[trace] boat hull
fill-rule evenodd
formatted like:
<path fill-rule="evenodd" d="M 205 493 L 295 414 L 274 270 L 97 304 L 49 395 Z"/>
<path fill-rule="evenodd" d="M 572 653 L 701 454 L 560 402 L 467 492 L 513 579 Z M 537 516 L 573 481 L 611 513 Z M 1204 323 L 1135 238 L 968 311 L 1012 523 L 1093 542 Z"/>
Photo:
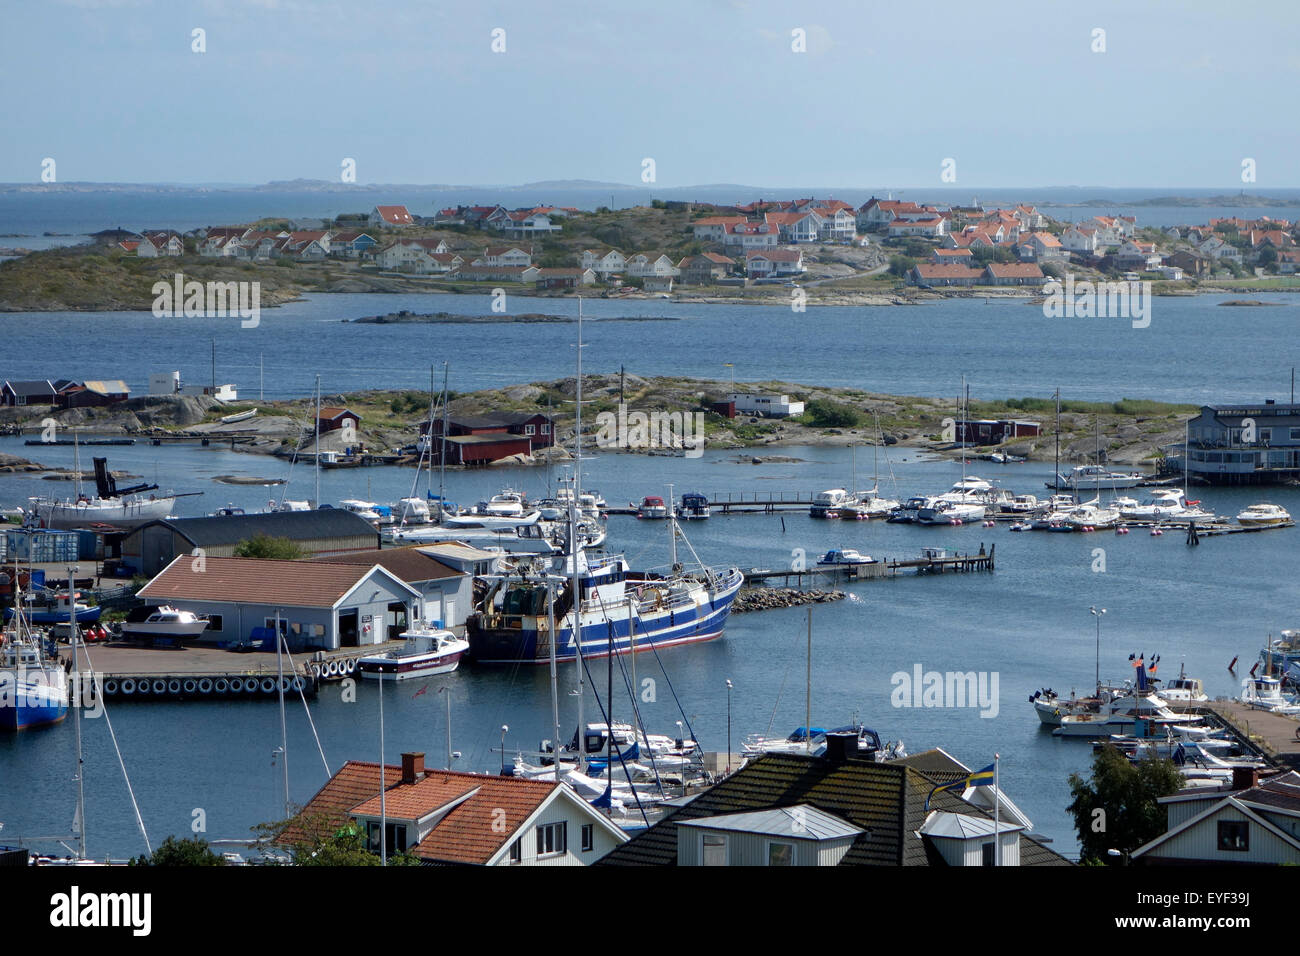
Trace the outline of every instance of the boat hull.
<path fill-rule="evenodd" d="M 69 702 L 66 672 L 60 667 L 26 668 L 0 673 L 0 731 L 13 732 L 58 723 L 66 717 Z"/>
<path fill-rule="evenodd" d="M 582 617 L 580 650 L 584 660 L 631 653 L 634 630 L 636 652 L 710 641 L 721 637 L 734 599 L 744 578 L 736 571 L 711 599 L 681 607 L 666 606 L 648 611 L 638 609 L 634 629 L 630 623 L 627 605 L 620 605 L 605 612 L 585 612 Z M 520 626 L 486 626 L 476 617 L 469 622 L 470 658 L 480 664 L 549 663 L 550 645 L 539 626 L 545 619 L 524 618 Z M 574 640 L 570 616 L 559 629 L 554 653 L 558 662 L 576 661 L 579 649 Z"/>

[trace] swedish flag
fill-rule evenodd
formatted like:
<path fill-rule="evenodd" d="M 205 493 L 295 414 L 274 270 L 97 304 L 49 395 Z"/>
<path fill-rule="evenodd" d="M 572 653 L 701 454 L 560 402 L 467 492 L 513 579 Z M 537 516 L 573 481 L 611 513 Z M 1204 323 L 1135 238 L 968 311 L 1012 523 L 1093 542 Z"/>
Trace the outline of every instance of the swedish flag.
<path fill-rule="evenodd" d="M 928 811 L 930 800 L 936 792 L 943 790 L 964 790 L 968 787 L 975 786 L 992 786 L 995 782 L 995 765 L 991 764 L 980 770 L 974 771 L 964 777 L 946 784 L 936 785 L 927 796 L 924 809 Z"/>

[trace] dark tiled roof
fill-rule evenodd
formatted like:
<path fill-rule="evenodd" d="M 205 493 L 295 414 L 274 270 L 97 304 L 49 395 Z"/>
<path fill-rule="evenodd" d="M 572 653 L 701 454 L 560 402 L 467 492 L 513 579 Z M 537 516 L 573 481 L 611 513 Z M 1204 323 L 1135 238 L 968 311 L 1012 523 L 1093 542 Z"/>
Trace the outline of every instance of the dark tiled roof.
<path fill-rule="evenodd" d="M 341 509 L 328 508 L 308 511 L 166 519 L 145 524 L 142 528 L 166 526 L 197 546 L 214 546 L 233 545 L 261 533 L 273 537 L 286 537 L 296 541 L 354 537 L 369 537 L 378 549 L 380 538 L 379 532 L 368 522 L 357 514 Z"/>
<path fill-rule="evenodd" d="M 944 865 L 927 841 L 914 835 L 926 818 L 925 802 L 936 783 L 958 778 L 961 765 L 935 771 L 933 777 L 902 761 L 878 763 L 857 757 L 836 765 L 823 758 L 789 754 L 767 754 L 718 784 L 602 859 L 597 865 L 676 865 L 678 822 L 717 815 L 805 803 L 849 821 L 867 831 L 857 838 L 840 865 L 907 866 Z M 1021 835 L 1022 865 L 1069 865 L 1068 861 L 1030 838 Z M 989 816 L 947 791 L 934 794 L 929 809 Z M 940 760 L 929 752 L 918 756 L 927 763 Z"/>
<path fill-rule="evenodd" d="M 336 564 L 360 565 L 368 568 L 376 564 L 391 572 L 406 583 L 411 583 L 463 576 L 463 572 L 458 571 L 435 558 L 419 550 L 419 546 L 386 549 L 378 551 L 370 550 L 333 554 L 316 557 L 314 561 Z"/>
<path fill-rule="evenodd" d="M 199 565 L 183 553 L 138 593 L 142 599 L 169 602 L 214 601 L 321 608 L 332 608 L 365 578 L 371 566 L 355 564 L 331 564 L 308 561 L 274 560 L 227 557 L 208 557 Z"/>

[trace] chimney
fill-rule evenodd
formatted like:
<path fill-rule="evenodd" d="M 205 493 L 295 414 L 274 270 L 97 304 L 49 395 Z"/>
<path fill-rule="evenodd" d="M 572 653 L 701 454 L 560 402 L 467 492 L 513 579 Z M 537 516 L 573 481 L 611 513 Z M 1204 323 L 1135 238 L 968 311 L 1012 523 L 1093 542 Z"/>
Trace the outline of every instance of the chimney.
<path fill-rule="evenodd" d="M 401 784 L 411 784 L 415 783 L 424 777 L 425 770 L 424 763 L 424 753 L 407 753 L 401 754 L 402 764 L 402 771 Z"/>
<path fill-rule="evenodd" d="M 858 737 L 857 732 L 834 732 L 827 734 L 825 754 L 826 759 L 835 765 L 845 762 L 849 758 L 858 756 Z"/>
<path fill-rule="evenodd" d="M 1234 767 L 1233 770 L 1231 790 L 1236 791 L 1248 789 L 1259 785 L 1259 777 L 1258 770 L 1254 768 L 1242 767 Z"/>

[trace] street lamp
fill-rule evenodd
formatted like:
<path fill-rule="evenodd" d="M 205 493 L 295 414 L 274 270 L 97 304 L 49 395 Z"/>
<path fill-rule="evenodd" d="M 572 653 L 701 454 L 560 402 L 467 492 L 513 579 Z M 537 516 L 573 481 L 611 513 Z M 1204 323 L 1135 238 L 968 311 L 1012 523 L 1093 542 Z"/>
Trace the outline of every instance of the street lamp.
<path fill-rule="evenodd" d="M 727 739 L 727 771 L 729 775 L 731 771 L 732 738 L 731 719 L 731 703 L 733 683 L 730 679 L 726 679 L 727 697 L 727 726 L 728 730 Z"/>
<path fill-rule="evenodd" d="M 509 728 L 505 723 L 501 727 L 501 775 L 504 775 L 504 744 L 505 736 L 508 732 Z"/>
<path fill-rule="evenodd" d="M 1098 609 L 1094 606 L 1090 608 L 1090 613 L 1096 618 L 1096 678 L 1097 694 L 1100 695 L 1101 689 L 1099 673 L 1100 622 L 1101 618 L 1106 612 L 1105 608 Z"/>

